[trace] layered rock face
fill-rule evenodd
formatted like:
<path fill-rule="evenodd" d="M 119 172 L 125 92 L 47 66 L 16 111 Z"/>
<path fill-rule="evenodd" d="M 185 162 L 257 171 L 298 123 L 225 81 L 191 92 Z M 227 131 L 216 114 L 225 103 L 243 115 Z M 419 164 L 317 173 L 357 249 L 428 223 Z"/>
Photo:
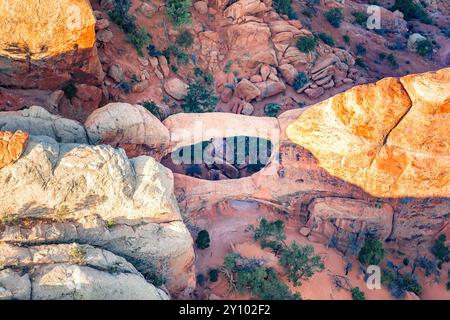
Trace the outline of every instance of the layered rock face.
<path fill-rule="evenodd" d="M 86 83 L 98 84 L 103 74 L 94 44 L 95 40 L 95 19 L 92 9 L 88 0 L 38 1 L 5 0 L 0 3 L 0 28 L 2 32 L 0 36 L 0 85 L 19 88 L 30 88 L 53 89 L 60 87 L 62 83 L 66 82 L 71 79 L 82 80 Z"/>
<path fill-rule="evenodd" d="M 25 247 L 47 243 L 63 243 L 72 242 L 85 243 L 108 250 L 130 261 L 151 282 L 160 285 L 164 279 L 171 293 L 175 295 L 180 294 L 194 285 L 193 262 L 194 258 L 192 238 L 182 221 L 173 192 L 173 180 L 172 173 L 159 164 L 152 158 L 143 156 L 129 160 L 122 149 L 114 149 L 108 146 L 93 146 L 70 143 L 58 143 L 49 137 L 41 136 L 31 136 L 22 157 L 13 164 L 2 168 L 0 172 L 0 180 L 3 187 L 0 192 L 2 217 L 0 221 L 0 240 L 5 243 L 18 243 Z"/>
<path fill-rule="evenodd" d="M 0 299 L 41 300 L 59 300 L 63 299 L 78 300 L 124 300 L 128 299 L 139 300 L 165 300 L 170 297 L 162 290 L 157 288 L 151 284 L 126 260 L 108 251 L 87 245 L 69 244 L 58 244 L 23 247 L 2 243 L 0 247 L 0 260 L 2 268 L 0 272 Z"/>
<path fill-rule="evenodd" d="M 390 78 L 379 81 L 375 84 L 355 87 L 307 110 L 293 123 L 287 129 L 287 135 L 294 142 L 310 150 L 319 161 L 320 165 L 331 174 L 362 188 L 374 196 L 383 197 L 447 197 L 450 193 L 450 120 L 450 69 L 444 69 L 433 73 L 407 76 L 398 80 Z"/>

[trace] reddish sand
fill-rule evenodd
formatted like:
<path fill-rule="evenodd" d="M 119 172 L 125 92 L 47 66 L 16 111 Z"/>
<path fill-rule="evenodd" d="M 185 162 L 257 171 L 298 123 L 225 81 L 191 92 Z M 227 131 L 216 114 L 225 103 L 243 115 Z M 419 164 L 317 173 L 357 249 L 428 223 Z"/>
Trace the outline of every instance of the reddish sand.
<path fill-rule="evenodd" d="M 197 230 L 204 229 L 209 231 L 211 239 L 211 245 L 208 249 L 196 251 L 196 267 L 198 273 L 207 274 L 209 268 L 220 267 L 225 256 L 232 251 L 237 251 L 243 256 L 263 259 L 266 266 L 273 267 L 293 292 L 299 292 L 303 299 L 327 299 L 336 300 L 351 299 L 351 294 L 348 289 L 336 288 L 334 280 L 336 276 L 350 288 L 359 287 L 365 294 L 367 300 L 383 299 L 394 299 L 386 288 L 370 290 L 366 287 L 359 263 L 355 257 L 350 258 L 353 268 L 346 277 L 345 272 L 345 266 L 347 262 L 343 254 L 336 250 L 319 243 L 310 241 L 298 232 L 301 225 L 294 217 L 288 217 L 262 205 L 253 202 L 231 201 L 205 210 L 190 218 L 190 226 L 195 238 Z M 264 217 L 270 220 L 282 219 L 286 223 L 287 244 L 294 240 L 301 244 L 310 244 L 323 259 L 325 266 L 325 270 L 316 274 L 299 287 L 294 287 L 286 278 L 276 256 L 267 249 L 263 250 L 252 238 L 252 232 L 248 230 L 249 225 L 257 225 L 259 217 Z M 247 299 L 252 298 L 249 293 L 241 294 L 234 292 L 230 292 L 227 280 L 221 275 L 216 283 L 207 282 L 204 287 L 198 287 L 198 297 L 214 299 Z M 419 280 L 423 287 L 422 299 L 450 299 L 450 295 L 445 287 L 448 264 L 443 269 L 441 283 L 435 283 L 432 277 L 427 278 L 419 271 L 417 272 Z M 388 253 L 386 258 L 400 264 L 401 258 L 393 255 L 394 250 L 387 248 Z M 416 295 L 408 293 L 404 299 L 416 299 Z M 312 235 L 319 239 L 321 235 Z"/>

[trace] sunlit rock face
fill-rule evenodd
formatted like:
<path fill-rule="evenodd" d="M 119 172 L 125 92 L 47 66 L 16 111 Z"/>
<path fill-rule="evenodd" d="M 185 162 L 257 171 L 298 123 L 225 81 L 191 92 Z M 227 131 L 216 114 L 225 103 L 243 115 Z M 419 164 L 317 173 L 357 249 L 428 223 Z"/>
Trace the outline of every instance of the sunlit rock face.
<path fill-rule="evenodd" d="M 319 161 L 320 165 L 333 175 L 362 188 L 369 193 L 378 197 L 449 197 L 450 190 L 450 69 L 446 68 L 436 72 L 407 76 L 399 79 L 387 78 L 373 84 L 358 86 L 315 105 L 301 114 L 297 120 L 288 126 L 287 133 L 290 140 L 310 150 Z"/>
<path fill-rule="evenodd" d="M 102 72 L 95 48 L 95 19 L 89 0 L 71 0 L 47 1 L 31 0 L 27 1 L 15 0 L 3 0 L 0 4 L 0 55 L 0 85 L 14 87 L 52 89 L 71 79 L 70 72 L 75 80 L 82 79 L 91 82 L 95 82 L 102 77 Z"/>

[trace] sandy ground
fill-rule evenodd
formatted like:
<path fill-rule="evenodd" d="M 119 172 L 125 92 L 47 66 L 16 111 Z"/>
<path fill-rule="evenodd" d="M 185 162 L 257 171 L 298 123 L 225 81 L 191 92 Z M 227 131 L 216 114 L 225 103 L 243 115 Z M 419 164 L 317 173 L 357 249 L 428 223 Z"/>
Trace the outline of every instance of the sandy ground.
<path fill-rule="evenodd" d="M 204 250 L 196 250 L 196 267 L 198 273 L 207 274 L 210 268 L 219 267 L 223 264 L 224 256 L 233 251 L 237 251 L 243 256 L 263 259 L 266 265 L 274 268 L 293 292 L 299 292 L 303 299 L 324 300 L 337 300 L 352 299 L 349 290 L 336 288 L 334 280 L 338 276 L 350 289 L 357 286 L 364 292 L 367 300 L 393 299 L 388 290 L 384 288 L 371 290 L 366 287 L 363 275 L 359 269 L 359 264 L 355 257 L 351 258 L 353 269 L 345 276 L 346 258 L 338 251 L 319 243 L 310 241 L 298 232 L 301 226 L 293 217 L 289 218 L 255 202 L 237 201 L 231 201 L 192 216 L 191 223 L 194 239 L 198 230 L 205 229 L 209 231 L 211 239 L 211 246 Z M 286 279 L 275 255 L 268 250 L 264 250 L 253 240 L 249 225 L 257 225 L 259 217 L 264 217 L 269 220 L 282 219 L 286 223 L 287 244 L 294 240 L 301 244 L 310 244 L 323 259 L 325 266 L 325 271 L 316 274 L 299 287 L 293 287 Z M 209 298 L 240 299 L 248 299 L 252 297 L 248 294 L 230 293 L 227 280 L 221 275 L 217 283 L 207 282 L 204 287 L 198 289 L 199 298 Z M 450 295 L 445 286 L 448 265 L 443 271 L 443 278 L 439 284 L 431 277 L 427 278 L 419 271 L 417 273 L 424 290 L 421 299 L 450 299 Z M 407 294 L 405 299 L 418 299 L 414 294 Z M 395 262 L 400 262 L 394 257 L 386 257 Z M 318 240 L 321 235 L 315 235 Z"/>

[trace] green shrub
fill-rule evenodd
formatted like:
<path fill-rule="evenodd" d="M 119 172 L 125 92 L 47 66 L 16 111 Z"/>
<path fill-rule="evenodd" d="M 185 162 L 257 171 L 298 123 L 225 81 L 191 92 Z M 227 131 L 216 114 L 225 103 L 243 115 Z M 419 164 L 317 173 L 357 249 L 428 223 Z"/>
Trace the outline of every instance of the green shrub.
<path fill-rule="evenodd" d="M 118 25 L 124 32 L 127 36 L 128 40 L 133 44 L 139 54 L 143 55 L 142 48 L 147 45 L 150 41 L 150 35 L 144 28 L 140 27 L 136 24 L 136 17 L 128 14 L 131 7 L 131 0 L 115 0 L 114 10 L 108 13 L 112 21 Z"/>
<path fill-rule="evenodd" d="M 410 0 L 395 0 L 394 6 L 390 10 L 393 11 L 400 10 L 404 15 L 404 20 L 418 19 L 424 23 L 431 24 L 431 19 L 421 3 Z"/>
<path fill-rule="evenodd" d="M 418 41 L 416 45 L 416 52 L 423 57 L 428 56 L 432 53 L 433 49 L 433 46 L 431 42 L 427 39 L 423 39 L 423 40 Z"/>
<path fill-rule="evenodd" d="M 353 15 L 355 19 L 354 22 L 362 26 L 365 26 L 368 18 L 366 14 L 363 12 L 353 11 L 352 14 Z"/>
<path fill-rule="evenodd" d="M 210 245 L 210 237 L 208 231 L 204 230 L 201 230 L 198 234 L 196 241 L 196 244 L 197 248 L 202 249 L 202 250 L 208 248 Z"/>
<path fill-rule="evenodd" d="M 299 295 L 291 293 L 287 285 L 284 284 L 278 277 L 274 269 L 262 267 L 260 261 L 241 257 L 238 253 L 231 253 L 224 258 L 224 267 L 232 273 L 235 280 L 236 289 L 241 292 L 249 291 L 254 297 L 265 300 L 296 300 L 301 299 Z M 236 263 L 238 259 L 240 263 Z"/>
<path fill-rule="evenodd" d="M 295 90 L 298 90 L 302 88 L 307 84 L 309 80 L 305 72 L 299 72 L 296 77 L 294 81 L 293 86 Z"/>
<path fill-rule="evenodd" d="M 382 244 L 379 240 L 367 238 L 362 248 L 359 253 L 358 258 L 360 262 L 364 265 L 377 265 L 383 260 L 384 256 L 384 250 Z"/>
<path fill-rule="evenodd" d="M 195 113 L 208 112 L 213 111 L 218 101 L 218 97 L 214 93 L 213 89 L 209 89 L 208 85 L 199 80 L 197 80 L 189 85 L 188 89 L 188 93 L 185 99 L 185 101 L 182 105 L 182 109 L 187 113 L 191 112 Z"/>
<path fill-rule="evenodd" d="M 179 64 L 186 65 L 189 61 L 189 56 L 178 46 L 174 44 L 172 44 L 167 48 L 163 51 L 163 55 L 167 58 L 168 61 L 171 61 L 170 56 L 173 55 Z"/>
<path fill-rule="evenodd" d="M 432 254 L 439 260 L 443 262 L 449 262 L 450 260 L 449 254 L 449 250 L 448 246 L 445 245 L 446 240 L 446 236 L 445 234 L 441 234 L 438 238 L 433 245 L 431 249 Z"/>
<path fill-rule="evenodd" d="M 284 248 L 282 242 L 286 237 L 284 229 L 284 221 L 278 220 L 271 222 L 267 221 L 264 217 L 260 221 L 259 227 L 254 230 L 254 240 L 259 242 L 262 248 L 271 248 L 276 255 Z"/>
<path fill-rule="evenodd" d="M 301 52 L 308 53 L 314 50 L 316 46 L 316 40 L 307 36 L 301 36 L 297 41 L 296 45 L 297 47 Z"/>
<path fill-rule="evenodd" d="M 224 67 L 224 73 L 228 74 L 230 70 L 233 63 L 233 61 L 232 60 L 228 60 Z"/>
<path fill-rule="evenodd" d="M 281 14 L 282 15 L 292 15 L 293 11 L 292 6 L 292 0 L 274 0 L 273 2 L 273 6 L 277 13 Z"/>
<path fill-rule="evenodd" d="M 330 46 L 334 46 L 335 44 L 335 43 L 334 39 L 332 35 L 329 35 L 325 33 L 319 33 L 318 36 L 318 38 L 324 42 L 326 44 Z"/>
<path fill-rule="evenodd" d="M 394 55 L 391 53 L 386 56 L 388 57 L 386 57 L 391 66 L 395 69 L 398 69 L 399 68 L 399 64 L 396 59 Z"/>
<path fill-rule="evenodd" d="M 143 107 L 145 108 L 155 116 L 159 119 L 161 119 L 161 115 L 159 109 L 157 105 L 154 101 L 146 101 L 143 103 Z"/>
<path fill-rule="evenodd" d="M 405 296 L 406 291 L 412 292 L 420 296 L 422 292 L 422 286 L 418 283 L 416 277 L 410 273 L 401 274 L 398 269 L 394 270 L 390 269 L 382 269 L 382 278 L 381 276 L 382 283 L 388 287 L 392 295 L 396 298 L 401 298 Z"/>
<path fill-rule="evenodd" d="M 443 30 L 444 35 L 448 38 L 450 38 L 450 28 L 446 28 L 448 29 Z"/>
<path fill-rule="evenodd" d="M 298 300 L 299 296 L 291 293 L 287 285 L 280 281 L 274 270 L 270 268 L 259 267 L 254 270 L 238 272 L 236 286 L 238 290 L 242 292 L 247 290 L 251 292 L 251 294 L 263 300 Z"/>
<path fill-rule="evenodd" d="M 191 23 L 191 14 L 189 10 L 193 0 L 165 0 L 166 13 L 171 21 L 175 26 L 179 27 L 183 25 Z"/>
<path fill-rule="evenodd" d="M 355 64 L 360 67 L 367 70 L 368 68 L 367 64 L 365 63 L 363 59 L 359 58 L 356 58 L 355 60 Z"/>
<path fill-rule="evenodd" d="M 343 35 L 342 37 L 344 41 L 346 44 L 350 44 L 351 42 L 351 40 L 349 36 L 347 35 Z"/>
<path fill-rule="evenodd" d="M 320 256 L 314 254 L 314 248 L 310 245 L 302 246 L 293 241 L 290 246 L 284 249 L 283 250 L 280 257 L 280 263 L 284 268 L 289 280 L 296 286 L 301 286 L 301 280 L 309 279 L 314 273 L 322 271 L 325 267 Z"/>
<path fill-rule="evenodd" d="M 217 282 L 218 280 L 219 274 L 219 270 L 217 269 L 210 269 L 208 273 L 209 274 L 209 278 L 211 282 Z"/>
<path fill-rule="evenodd" d="M 450 291 L 450 281 L 447 281 L 446 286 L 447 290 Z"/>
<path fill-rule="evenodd" d="M 277 113 L 281 110 L 281 105 L 277 103 L 269 103 L 265 105 L 264 110 L 265 114 L 270 117 L 276 117 Z"/>
<path fill-rule="evenodd" d="M 366 55 L 367 51 L 367 50 L 363 44 L 359 43 L 357 43 L 355 49 L 356 47 L 356 54 L 359 55 Z"/>
<path fill-rule="evenodd" d="M 332 9 L 331 9 L 325 13 L 325 17 L 327 20 L 333 27 L 338 28 L 340 27 L 342 19 L 343 19 L 343 14 L 342 9 L 338 8 L 334 8 Z"/>
<path fill-rule="evenodd" d="M 363 292 L 358 288 L 360 287 L 356 287 L 351 290 L 352 298 L 354 300 L 365 300 L 365 296 L 364 292 Z"/>
<path fill-rule="evenodd" d="M 75 97 L 77 93 L 77 89 L 74 83 L 71 82 L 62 88 L 63 91 L 66 98 L 70 99 L 69 100 Z"/>
<path fill-rule="evenodd" d="M 191 47 L 194 41 L 194 39 L 192 35 L 189 31 L 185 30 L 178 36 L 177 40 L 177 44 L 182 47 L 187 48 Z"/>

